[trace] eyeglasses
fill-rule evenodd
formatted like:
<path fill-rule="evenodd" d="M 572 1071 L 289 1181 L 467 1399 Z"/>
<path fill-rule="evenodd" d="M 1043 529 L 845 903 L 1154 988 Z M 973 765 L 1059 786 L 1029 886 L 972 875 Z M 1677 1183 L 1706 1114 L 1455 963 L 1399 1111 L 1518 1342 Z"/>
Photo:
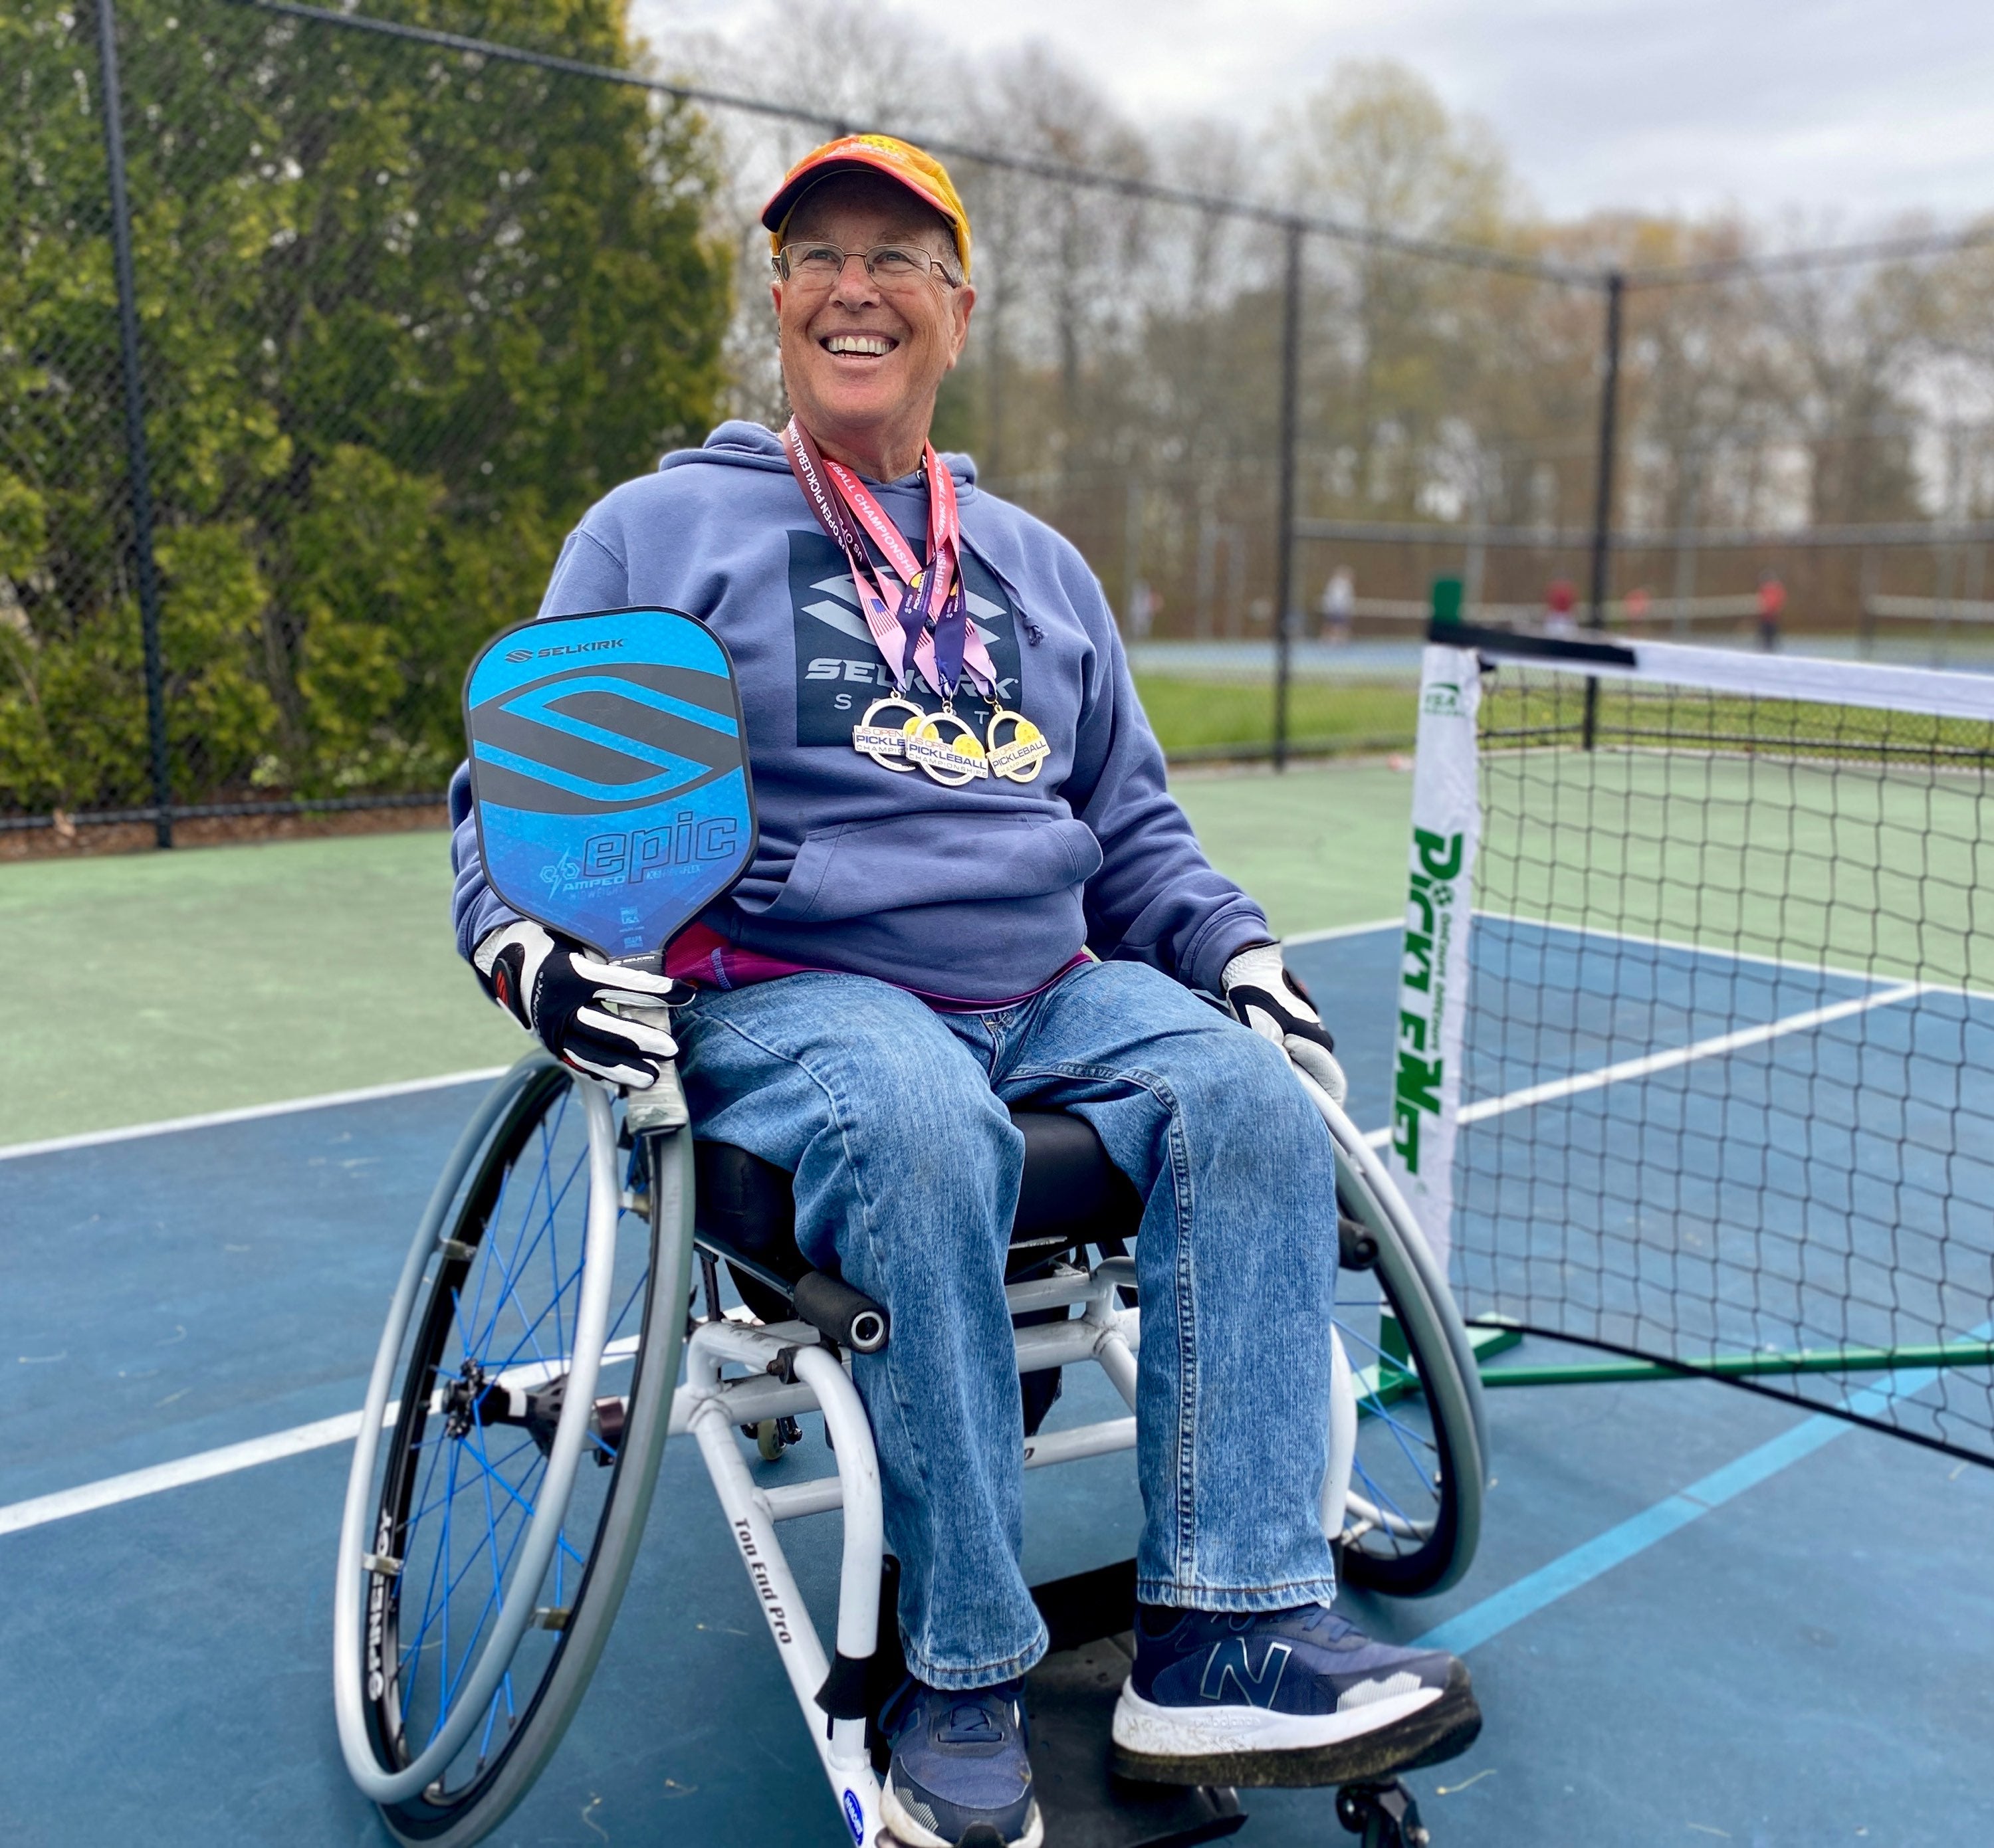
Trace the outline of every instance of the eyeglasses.
<path fill-rule="evenodd" d="M 906 290 L 919 286 L 933 274 L 951 289 L 960 283 L 940 258 L 920 246 L 882 244 L 862 251 L 848 251 L 827 242 L 809 241 L 786 245 L 774 255 L 772 265 L 777 275 L 786 282 L 794 280 L 807 286 L 829 288 L 841 276 L 846 262 L 855 255 L 862 261 L 869 277 L 884 290 Z"/>

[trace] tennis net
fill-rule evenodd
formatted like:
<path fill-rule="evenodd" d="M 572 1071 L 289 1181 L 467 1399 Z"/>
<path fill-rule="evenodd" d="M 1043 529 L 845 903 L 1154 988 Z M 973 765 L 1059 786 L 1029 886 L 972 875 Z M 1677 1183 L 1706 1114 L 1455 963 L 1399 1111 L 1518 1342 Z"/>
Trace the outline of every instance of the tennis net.
<path fill-rule="evenodd" d="M 1392 1158 L 1431 1237 L 1445 1247 L 1465 1312 L 1670 1367 L 1715 1374 L 1989 1463 L 1994 1456 L 1994 678 L 1666 645 L 1523 637 L 1437 628 L 1423 683 L 1411 894 L 1400 998 Z"/>

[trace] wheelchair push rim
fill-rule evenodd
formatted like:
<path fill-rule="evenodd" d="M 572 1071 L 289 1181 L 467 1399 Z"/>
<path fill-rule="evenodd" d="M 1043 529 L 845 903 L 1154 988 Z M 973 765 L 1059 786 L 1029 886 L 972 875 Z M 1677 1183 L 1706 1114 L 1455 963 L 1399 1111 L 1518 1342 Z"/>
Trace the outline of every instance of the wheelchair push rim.
<path fill-rule="evenodd" d="M 680 1350 L 689 1244 L 679 1206 L 680 1151 L 661 1152 L 648 1199 L 626 1190 L 643 1165 L 627 1134 L 619 1140 L 615 1104 L 606 1089 L 534 1055 L 508 1073 L 478 1111 L 439 1184 L 410 1254 L 377 1360 L 349 1484 L 336 1599 L 335 1697 L 343 1752 L 356 1782 L 402 1839 L 467 1843 L 497 1824 L 551 1752 L 581 1696 L 622 1590 L 652 1490 Z"/>
<path fill-rule="evenodd" d="M 1452 1364 L 1424 1300 L 1409 1301 L 1387 1258 L 1358 1283 L 1340 1287 L 1336 1322 L 1354 1373 L 1358 1431 L 1337 1542 L 1341 1576 L 1349 1583 L 1394 1596 L 1420 1595 L 1444 1589 L 1467 1570 L 1478 1539 L 1479 1511 L 1472 1427 L 1448 1374 Z"/>
<path fill-rule="evenodd" d="M 1342 1575 L 1349 1583 L 1391 1596 L 1421 1596 L 1445 1590 L 1465 1574 L 1478 1549 L 1486 1467 L 1480 1382 L 1456 1306 L 1412 1213 L 1376 1156 L 1341 1110 L 1304 1077 L 1336 1144 L 1339 1207 L 1370 1232 L 1377 1255 L 1369 1274 L 1376 1292 L 1355 1297 L 1348 1282 L 1340 1288 L 1337 1322 L 1357 1376 L 1360 1432 L 1338 1545 Z M 1378 1312 L 1374 1334 L 1365 1330 L 1371 1311 Z"/>

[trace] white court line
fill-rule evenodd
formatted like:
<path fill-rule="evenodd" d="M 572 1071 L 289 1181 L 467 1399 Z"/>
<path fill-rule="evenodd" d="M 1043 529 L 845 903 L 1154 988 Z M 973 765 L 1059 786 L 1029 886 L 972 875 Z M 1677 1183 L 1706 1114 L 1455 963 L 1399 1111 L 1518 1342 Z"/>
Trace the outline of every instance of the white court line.
<path fill-rule="evenodd" d="M 509 1067 L 494 1066 L 460 1071 L 427 1079 L 406 1081 L 23 1143 L 0 1146 L 0 1161 L 92 1147 L 180 1131 L 215 1127 L 310 1110 L 372 1100 L 495 1079 Z M 1287 944 L 1305 944 L 1400 927 L 1403 918 L 1389 919 L 1290 935 L 1281 940 Z"/>
<path fill-rule="evenodd" d="M 509 1067 L 495 1066 L 459 1071 L 426 1079 L 404 1081 L 0 1147 L 0 1161 L 57 1152 L 414 1093 L 496 1078 Z M 1476 910 L 1475 918 L 1744 961 L 1872 982 L 1883 978 L 1825 964 L 1809 964 L 1749 953 L 1497 912 Z M 1281 939 L 1285 945 L 1304 945 L 1403 927 L 1402 915 L 1290 935 Z M 1972 991 L 1926 983 L 1924 988 L 1946 993 Z"/>
<path fill-rule="evenodd" d="M 1287 935 L 1280 940 L 1283 946 L 1290 946 L 1378 932 L 1382 930 L 1403 929 L 1406 921 L 1403 915 L 1369 922 Z"/>
<path fill-rule="evenodd" d="M 1811 1029 L 1876 1008 L 1912 999 L 1925 991 L 1927 984 L 1910 983 L 1691 1043 L 1687 1046 L 1629 1059 L 1595 1071 L 1571 1075 L 1462 1107 L 1457 1121 L 1471 1123 L 1663 1071 Z"/>
<path fill-rule="evenodd" d="M 185 1131 L 221 1126 L 299 1112 L 403 1096 L 495 1079 L 510 1067 L 498 1066 L 458 1071 L 425 1079 L 404 1081 L 5 1146 L 0 1146 L 0 1161 L 115 1143 Z"/>
<path fill-rule="evenodd" d="M 359 1432 L 361 1414 L 355 1411 L 253 1439 L 214 1449 L 166 1463 L 124 1473 L 68 1490 L 0 1507 L 0 1536 L 243 1470 L 267 1462 L 353 1440 Z"/>
<path fill-rule="evenodd" d="M 360 1413 L 355 1412 L 170 1462 L 0 1507 L 0 1536 L 352 1439 L 359 1430 Z M 1568 1076 L 1464 1107 L 1460 1121 L 1475 1121 L 1735 1051 L 1916 997 L 1924 985 L 1907 983 L 1883 991 L 1587 1073 Z M 1389 1125 L 1365 1138 L 1372 1147 L 1382 1147 L 1389 1141 Z"/>
<path fill-rule="evenodd" d="M 1694 1042 L 1683 1047 L 1626 1060 L 1594 1071 L 1573 1074 L 1462 1106 L 1457 1120 L 1466 1124 L 1650 1075 L 1818 1027 L 1879 1007 L 1895 1004 L 1926 992 L 1928 984 L 1908 984 Z M 1389 1124 L 1365 1138 L 1369 1147 L 1382 1148 L 1391 1140 Z"/>
<path fill-rule="evenodd" d="M 362 1414 L 358 1410 L 43 1496 L 0 1507 L 0 1537 L 271 1462 L 351 1441 L 359 1435 Z M 553 1364 L 539 1363 L 507 1370 L 496 1377 L 495 1384 L 529 1391 L 546 1382 Z M 610 1363 L 632 1357 L 638 1347 L 637 1337 L 629 1336 L 606 1344 L 602 1358 Z M 391 1401 L 383 1411 L 382 1429 L 390 1429 L 399 1415 L 399 1401 Z"/>
<path fill-rule="evenodd" d="M 1477 908 L 1472 912 L 1474 921 L 1486 920 L 1674 951 L 1871 984 L 1892 980 L 1890 977 L 1824 963 L 1810 963 L 1732 949 Z M 1919 984 L 1924 991 L 1985 998 L 1990 992 L 1967 985 L 1924 981 Z"/>

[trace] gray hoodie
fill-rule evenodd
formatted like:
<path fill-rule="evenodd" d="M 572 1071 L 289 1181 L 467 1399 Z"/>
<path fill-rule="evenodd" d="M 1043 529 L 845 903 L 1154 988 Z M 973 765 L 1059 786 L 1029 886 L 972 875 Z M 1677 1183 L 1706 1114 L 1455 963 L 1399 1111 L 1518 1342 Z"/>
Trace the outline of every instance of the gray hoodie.
<path fill-rule="evenodd" d="M 1273 936 L 1260 908 L 1208 864 L 1167 786 L 1162 755 L 1136 697 L 1102 590 L 1075 548 L 1037 518 L 975 488 L 973 463 L 946 458 L 958 485 L 970 614 L 985 634 L 999 679 L 999 698 L 1037 724 L 1052 749 L 1036 782 L 979 779 L 958 789 L 886 768 L 851 749 L 851 731 L 872 701 L 891 692 L 888 674 L 860 615 L 845 560 L 818 526 L 771 431 L 738 420 L 720 426 L 701 448 L 667 454 L 657 472 L 618 487 L 590 511 L 564 546 L 540 610 L 543 616 L 656 604 L 706 621 L 731 651 L 746 719 L 760 843 L 748 874 L 700 922 L 749 959 L 864 973 L 931 996 L 991 1004 L 1034 991 L 1081 951 L 1146 962 L 1215 994 L 1225 962 L 1242 947 Z M 513 915 L 489 891 L 480 863 L 464 769 L 451 785 L 457 938 L 462 953 Z M 874 489 L 886 512 L 924 553 L 927 496 L 920 474 Z M 965 677 L 954 708 L 982 735 L 990 710 Z M 941 700 L 917 680 L 913 693 L 932 710 Z"/>

